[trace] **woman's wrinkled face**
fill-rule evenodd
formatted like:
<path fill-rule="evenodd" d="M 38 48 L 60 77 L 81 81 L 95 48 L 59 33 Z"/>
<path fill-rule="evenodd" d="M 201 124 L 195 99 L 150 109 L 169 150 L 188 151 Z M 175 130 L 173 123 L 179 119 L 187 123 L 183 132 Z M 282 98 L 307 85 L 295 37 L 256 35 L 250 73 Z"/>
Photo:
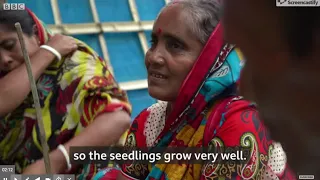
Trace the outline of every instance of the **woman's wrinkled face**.
<path fill-rule="evenodd" d="M 196 36 L 191 33 L 185 19 L 186 17 L 183 12 L 180 4 L 173 4 L 162 11 L 162 12 L 155 22 L 152 33 L 152 45 L 146 54 L 145 63 L 148 73 L 148 88 L 150 96 L 163 101 L 175 101 L 178 95 L 180 87 L 193 66 L 202 49 L 203 46 Z"/>
<path fill-rule="evenodd" d="M 10 30 L 3 25 L 0 25 L 0 71 L 3 72 L 9 72 L 16 68 L 24 62 L 23 56 L 17 33 L 14 31 Z M 29 56 L 30 56 L 36 52 L 39 47 L 38 41 L 36 37 L 34 36 L 29 36 L 25 34 L 23 34 L 26 46 Z"/>

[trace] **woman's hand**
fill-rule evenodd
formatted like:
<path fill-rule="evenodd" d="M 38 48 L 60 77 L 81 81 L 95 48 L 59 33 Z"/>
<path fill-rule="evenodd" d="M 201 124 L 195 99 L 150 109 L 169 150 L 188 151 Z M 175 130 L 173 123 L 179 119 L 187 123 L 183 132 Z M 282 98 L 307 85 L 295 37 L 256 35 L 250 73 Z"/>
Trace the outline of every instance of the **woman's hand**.
<path fill-rule="evenodd" d="M 61 152 L 60 150 L 56 149 L 49 153 L 49 157 L 51 165 L 51 173 L 53 174 L 57 174 L 66 172 L 67 168 L 67 166 L 65 158 Z M 42 159 L 44 158 L 40 159 L 31 164 L 24 169 L 23 174 L 46 174 L 44 159 Z"/>
<path fill-rule="evenodd" d="M 41 160 L 43 159 L 39 160 L 33 163 L 26 167 L 22 174 L 35 175 L 46 174 L 45 165 L 43 160 Z"/>
<path fill-rule="evenodd" d="M 55 34 L 57 35 L 52 36 L 49 41 L 45 44 L 53 48 L 58 51 L 61 55 L 62 56 L 64 56 L 74 51 L 78 48 L 76 40 L 73 38 L 72 37 L 59 34 Z"/>

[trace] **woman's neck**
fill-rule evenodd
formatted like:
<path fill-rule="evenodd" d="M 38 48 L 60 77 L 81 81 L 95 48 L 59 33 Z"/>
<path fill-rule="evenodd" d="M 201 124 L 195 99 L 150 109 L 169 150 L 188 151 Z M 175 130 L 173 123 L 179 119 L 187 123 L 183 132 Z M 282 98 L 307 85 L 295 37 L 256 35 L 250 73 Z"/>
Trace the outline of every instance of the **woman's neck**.
<path fill-rule="evenodd" d="M 174 102 L 169 102 L 167 103 L 166 114 L 166 119 L 167 119 L 169 115 L 172 111 L 173 110 Z"/>

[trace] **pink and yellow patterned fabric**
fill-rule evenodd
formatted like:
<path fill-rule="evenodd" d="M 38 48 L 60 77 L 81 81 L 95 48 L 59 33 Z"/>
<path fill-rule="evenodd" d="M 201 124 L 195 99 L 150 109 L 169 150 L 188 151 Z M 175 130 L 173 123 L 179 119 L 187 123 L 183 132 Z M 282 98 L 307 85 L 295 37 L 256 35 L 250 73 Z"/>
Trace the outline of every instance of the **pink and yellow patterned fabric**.
<path fill-rule="evenodd" d="M 95 51 L 79 40 L 78 43 L 79 49 L 72 54 L 65 57 L 60 61 L 56 61 L 50 65 L 37 81 L 37 84 L 45 127 L 46 139 L 51 150 L 55 149 L 59 144 L 65 143 L 78 134 L 94 120 L 99 114 L 123 110 L 131 114 L 131 106 L 128 101 L 127 94 L 121 90 L 110 72 L 104 60 L 99 57 Z M 39 129 L 36 122 L 36 114 L 31 94 L 29 95 L 21 106 L 11 113 L 1 118 L 0 125 L 0 157 L 3 162 L 9 164 L 15 164 L 18 173 L 22 172 L 24 168 L 36 160 L 42 158 L 42 150 L 39 138 Z M 79 166 L 74 168 L 69 172 L 64 172 L 77 174 L 77 179 L 90 179 L 95 175 L 98 170 L 97 166 L 93 164 Z M 38 36 L 42 45 L 46 43 L 51 35 L 45 25 L 29 10 L 28 10 L 35 22 L 39 32 Z"/>

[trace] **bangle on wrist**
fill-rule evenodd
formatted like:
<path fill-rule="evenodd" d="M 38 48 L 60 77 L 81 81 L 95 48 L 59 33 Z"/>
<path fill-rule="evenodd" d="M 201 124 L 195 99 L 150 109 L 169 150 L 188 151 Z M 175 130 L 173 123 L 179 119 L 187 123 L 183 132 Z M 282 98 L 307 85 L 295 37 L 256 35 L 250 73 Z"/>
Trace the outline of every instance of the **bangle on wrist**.
<path fill-rule="evenodd" d="M 61 56 L 61 55 L 58 51 L 51 47 L 47 45 L 41 45 L 40 48 L 44 49 L 50 52 L 55 55 L 58 60 L 60 61 L 62 57 Z"/>
<path fill-rule="evenodd" d="M 63 154 L 66 160 L 67 165 L 68 169 L 68 171 L 70 171 L 72 167 L 71 163 L 70 162 L 70 158 L 68 153 L 66 149 L 63 145 L 60 144 L 58 147 L 58 148 Z"/>

